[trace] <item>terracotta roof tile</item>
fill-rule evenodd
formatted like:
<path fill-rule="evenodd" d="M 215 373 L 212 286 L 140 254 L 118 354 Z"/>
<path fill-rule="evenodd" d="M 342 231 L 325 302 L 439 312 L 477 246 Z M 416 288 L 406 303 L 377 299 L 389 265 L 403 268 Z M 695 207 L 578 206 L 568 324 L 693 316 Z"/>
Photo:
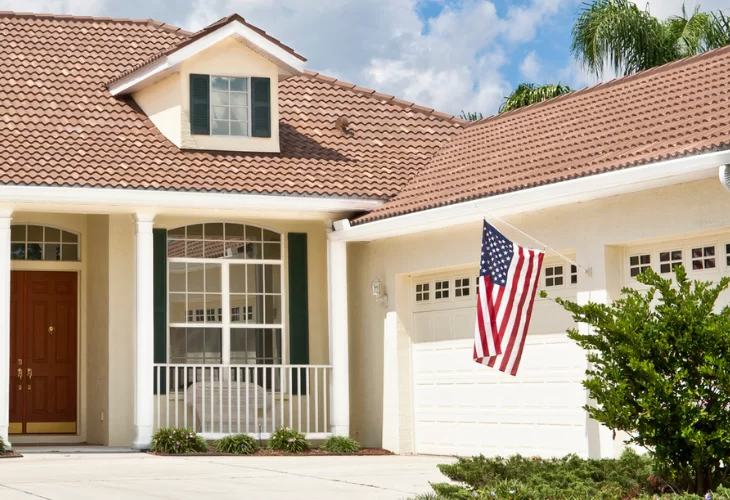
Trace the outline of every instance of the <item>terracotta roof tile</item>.
<path fill-rule="evenodd" d="M 341 85 L 337 80 L 312 73 L 284 80 L 279 88 L 281 154 L 273 154 L 180 150 L 164 138 L 130 98 L 112 98 L 103 83 L 189 38 L 190 34 L 152 21 L 81 19 L 70 17 L 7 14 L 0 15 L 0 30 L 4 38 L 0 50 L 0 168 L 0 183 L 9 184 L 286 194 L 386 199 L 395 195 L 451 137 L 463 129 L 461 121 L 452 117 L 417 111 L 391 98 L 383 99 Z M 334 123 L 340 115 L 349 118 L 349 133 L 344 136 Z"/>
<path fill-rule="evenodd" d="M 714 150 L 730 148 L 730 46 L 576 92 L 518 110 L 475 122 L 439 151 L 430 163 L 414 177 L 397 196 L 377 209 L 353 221 L 357 224 L 600 173 Z"/>

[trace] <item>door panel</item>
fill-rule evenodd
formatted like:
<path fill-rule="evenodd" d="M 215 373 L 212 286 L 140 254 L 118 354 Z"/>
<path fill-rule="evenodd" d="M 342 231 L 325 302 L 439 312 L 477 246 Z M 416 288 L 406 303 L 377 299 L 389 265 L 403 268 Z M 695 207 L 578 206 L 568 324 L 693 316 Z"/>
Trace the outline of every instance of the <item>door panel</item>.
<path fill-rule="evenodd" d="M 13 272 L 11 300 L 11 323 L 14 327 L 15 351 L 17 358 L 23 360 L 22 372 L 23 382 L 18 386 L 17 360 L 10 364 L 15 368 L 14 387 L 15 397 L 11 396 L 11 422 L 22 422 L 22 431 L 26 433 L 76 433 L 77 393 L 77 274 L 70 272 Z"/>

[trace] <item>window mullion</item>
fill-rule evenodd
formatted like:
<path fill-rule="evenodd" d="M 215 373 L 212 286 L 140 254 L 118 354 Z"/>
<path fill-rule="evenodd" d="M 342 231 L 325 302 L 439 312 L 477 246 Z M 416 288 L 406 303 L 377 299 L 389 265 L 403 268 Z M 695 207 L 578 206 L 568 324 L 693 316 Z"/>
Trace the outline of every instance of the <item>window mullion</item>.
<path fill-rule="evenodd" d="M 222 307 L 222 361 L 225 366 L 231 363 L 231 353 L 230 330 L 231 326 L 230 319 L 230 302 L 229 269 L 229 262 L 224 262 L 221 267 Z"/>

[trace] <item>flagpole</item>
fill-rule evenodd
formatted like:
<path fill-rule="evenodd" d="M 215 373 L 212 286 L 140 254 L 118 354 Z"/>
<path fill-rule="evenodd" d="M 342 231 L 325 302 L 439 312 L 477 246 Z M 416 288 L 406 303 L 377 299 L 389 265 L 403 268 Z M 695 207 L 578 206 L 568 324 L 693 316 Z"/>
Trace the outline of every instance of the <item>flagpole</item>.
<path fill-rule="evenodd" d="M 550 251 L 567 262 L 579 269 L 588 276 L 592 276 L 592 269 L 582 266 L 576 262 L 537 239 L 528 234 L 497 216 L 488 212 L 485 212 L 485 219 L 488 217 L 492 218 L 498 221 L 542 246 L 544 251 Z"/>

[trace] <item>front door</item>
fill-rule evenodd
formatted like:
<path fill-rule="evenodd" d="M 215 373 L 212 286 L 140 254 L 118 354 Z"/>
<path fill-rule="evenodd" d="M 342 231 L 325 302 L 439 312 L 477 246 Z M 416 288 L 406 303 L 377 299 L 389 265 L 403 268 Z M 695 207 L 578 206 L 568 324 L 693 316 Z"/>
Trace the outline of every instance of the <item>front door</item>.
<path fill-rule="evenodd" d="M 11 276 L 11 326 L 10 351 L 11 355 L 10 392 L 10 432 L 14 434 L 54 434 L 77 433 L 77 273 L 68 272 L 12 271 Z"/>

